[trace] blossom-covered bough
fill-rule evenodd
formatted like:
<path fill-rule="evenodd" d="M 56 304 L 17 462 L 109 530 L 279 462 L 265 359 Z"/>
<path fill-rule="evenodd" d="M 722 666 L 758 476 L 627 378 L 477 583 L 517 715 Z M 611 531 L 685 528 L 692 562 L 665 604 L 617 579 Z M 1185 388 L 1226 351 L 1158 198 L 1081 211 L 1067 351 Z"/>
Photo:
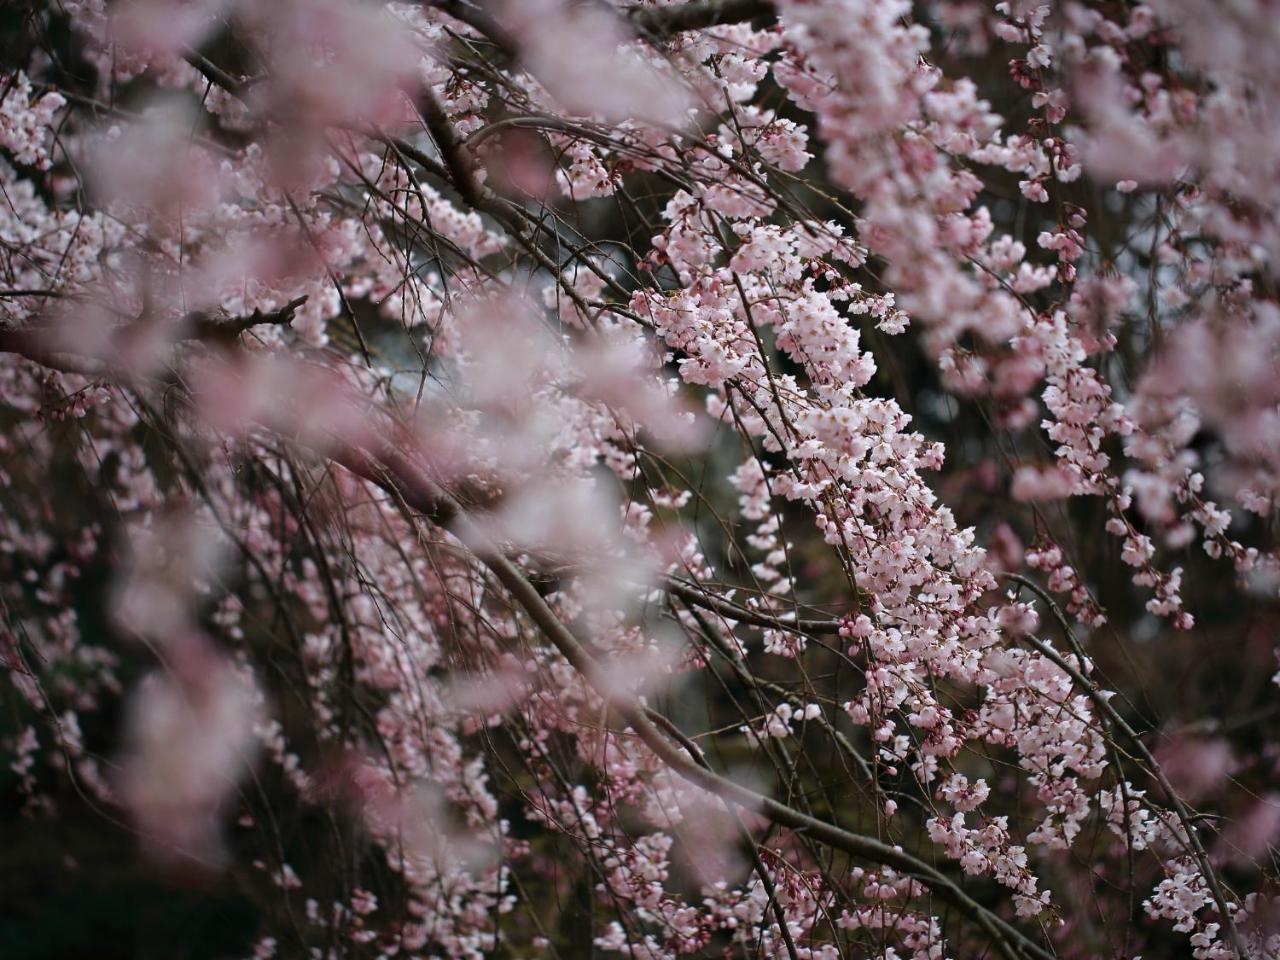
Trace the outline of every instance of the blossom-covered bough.
<path fill-rule="evenodd" d="M 363 0 L 57 0 L 6 8 L 0 82 L 0 646 L 5 818 L 39 825 L 15 849 L 97 883 L 103 849 L 137 855 L 140 900 L 161 884 L 235 890 L 237 923 L 182 948 L 189 956 L 975 958 L 1280 957 L 1276 614 L 1280 477 L 1280 174 L 1280 48 L 1269 4 L 854 0 L 444 0 L 416 3 Z M 46 937 L 62 892 L 5 929 Z M 20 875 L 12 899 L 42 904 Z M 54 835 L 99 838 L 56 849 Z"/>

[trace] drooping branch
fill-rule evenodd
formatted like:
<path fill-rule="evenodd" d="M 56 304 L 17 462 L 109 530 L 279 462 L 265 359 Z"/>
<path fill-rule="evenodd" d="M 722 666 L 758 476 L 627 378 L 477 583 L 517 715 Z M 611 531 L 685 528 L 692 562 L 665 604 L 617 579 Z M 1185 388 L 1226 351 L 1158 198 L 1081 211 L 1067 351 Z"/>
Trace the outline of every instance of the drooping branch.
<path fill-rule="evenodd" d="M 966 894 L 958 885 L 921 859 L 879 840 L 847 831 L 745 787 L 706 768 L 665 737 L 643 707 L 632 698 L 618 695 L 601 676 L 601 665 L 562 622 L 523 571 L 474 523 L 460 504 L 392 445 L 386 444 L 376 451 L 349 448 L 333 454 L 333 458 L 352 472 L 395 495 L 430 520 L 457 536 L 483 565 L 489 569 L 542 634 L 601 695 L 649 749 L 676 774 L 722 799 L 757 812 L 781 827 L 806 832 L 808 836 L 844 853 L 909 874 L 975 920 L 1009 960 L 1021 957 L 1051 960 L 1050 953 Z"/>
<path fill-rule="evenodd" d="M 112 369 L 99 358 L 79 352 L 72 343 L 63 343 L 66 338 L 62 330 L 36 323 L 0 331 L 0 353 L 16 354 L 58 370 L 97 376 L 111 375 Z M 257 308 L 249 315 L 227 317 L 208 311 L 190 312 L 165 333 L 173 341 L 198 341 L 214 344 L 230 344 L 245 331 L 262 326 L 290 326 L 299 308 L 309 299 L 300 295 L 277 309 L 265 312 Z M 113 334 L 124 337 L 131 328 L 123 325 Z"/>
<path fill-rule="evenodd" d="M 436 146 L 452 183 L 466 202 L 475 208 L 482 204 L 483 188 L 477 177 L 474 162 L 469 151 L 440 103 L 430 88 L 424 85 L 413 92 L 413 102 Z"/>
<path fill-rule="evenodd" d="M 1024 638 L 1030 646 L 1069 676 L 1075 685 L 1084 692 L 1109 726 L 1120 731 L 1147 765 L 1173 809 L 1199 868 L 1208 886 L 1228 936 L 1240 957 L 1248 956 L 1237 928 L 1217 871 L 1192 822 L 1191 813 L 1155 757 L 1140 736 L 1112 704 L 1111 697 L 1094 683 L 1075 665 L 1050 645 L 1031 634 Z M 1069 622 L 1051 596 L 1031 579 L 1018 574 L 1002 572 L 1001 576 L 1027 588 L 1048 606 L 1083 665 L 1083 654 L 1075 638 Z"/>
<path fill-rule="evenodd" d="M 184 322 L 185 332 L 181 339 L 191 339 L 209 342 L 230 342 L 243 333 L 257 326 L 290 326 L 298 310 L 309 299 L 305 295 L 294 298 L 278 309 L 266 312 L 256 309 L 249 315 L 237 317 L 223 318 L 208 312 L 189 313 Z"/>
<path fill-rule="evenodd" d="M 771 615 L 765 612 L 752 610 L 717 596 L 675 577 L 665 577 L 663 583 L 669 592 L 692 604 L 703 607 L 730 619 L 768 629 L 784 630 L 807 635 L 829 635 L 839 633 L 841 620 L 789 619 L 784 615 Z"/>

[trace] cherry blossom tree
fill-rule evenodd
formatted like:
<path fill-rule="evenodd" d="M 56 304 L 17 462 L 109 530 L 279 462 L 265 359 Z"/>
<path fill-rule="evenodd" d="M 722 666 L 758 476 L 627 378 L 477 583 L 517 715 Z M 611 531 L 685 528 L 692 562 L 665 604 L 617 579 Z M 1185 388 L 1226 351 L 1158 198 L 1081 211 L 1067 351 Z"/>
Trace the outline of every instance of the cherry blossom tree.
<path fill-rule="evenodd" d="M 786 958 L 791 959 L 1280 958 L 1280 615 L 1280 20 L 1265 0 L 920 0 L 16 0 L 0 10 L 0 744 L 7 853 L 0 938 L 21 956 Z"/>

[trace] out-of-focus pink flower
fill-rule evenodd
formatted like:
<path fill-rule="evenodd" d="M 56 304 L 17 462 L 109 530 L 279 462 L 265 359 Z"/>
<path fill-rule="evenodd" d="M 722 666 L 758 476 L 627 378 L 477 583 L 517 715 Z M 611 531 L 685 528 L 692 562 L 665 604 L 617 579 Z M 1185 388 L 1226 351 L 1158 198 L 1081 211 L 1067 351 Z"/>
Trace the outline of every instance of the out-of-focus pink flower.
<path fill-rule="evenodd" d="M 362 758 L 353 758 L 344 763 L 340 772 L 341 798 L 351 805 L 373 835 L 405 857 L 403 868 L 411 880 L 424 880 L 458 871 L 480 872 L 493 867 L 500 850 L 495 837 L 469 828 L 457 806 L 452 804 L 441 785 L 423 780 L 405 784 L 392 779 L 385 770 Z"/>
<path fill-rule="evenodd" d="M 555 0 L 505 0 L 501 5 L 502 20 L 519 44 L 521 61 L 557 101 L 572 112 L 599 115 L 612 120 L 639 118 L 671 124 L 681 124 L 690 101 L 687 91 L 660 58 L 638 45 L 627 44 L 632 38 L 620 16 L 606 7 Z"/>
<path fill-rule="evenodd" d="M 138 120 L 112 125 L 104 130 L 95 145 L 91 168 L 94 188 L 104 200 L 126 218 L 157 218 L 169 220 L 205 211 L 220 201 L 225 187 L 218 163 L 193 135 L 198 126 L 197 116 L 177 100 L 160 100 L 147 107 Z"/>
<path fill-rule="evenodd" d="M 168 649 L 179 643 L 190 628 L 197 585 L 212 583 L 224 562 L 227 546 L 218 529 L 208 522 L 201 522 L 186 512 L 174 511 L 171 515 L 153 518 L 147 526 L 137 526 L 131 532 L 128 545 L 129 566 L 117 580 L 112 603 L 113 617 L 121 628 Z"/>
<path fill-rule="evenodd" d="M 517 129 L 504 131 L 500 134 L 497 145 L 491 152 L 486 164 L 491 179 L 498 188 L 505 187 L 535 199 L 543 199 L 549 196 L 556 185 L 556 167 L 553 157 L 541 136 L 534 131 Z"/>
<path fill-rule="evenodd" d="M 1011 493 L 1014 499 L 1022 502 L 1061 499 L 1071 496 L 1076 482 L 1067 471 L 1057 466 L 1048 467 L 1022 466 L 1016 471 L 1013 479 Z"/>
<path fill-rule="evenodd" d="M 380 422 L 371 405 L 358 403 L 356 393 L 335 369 L 276 355 L 231 357 L 211 356 L 193 368 L 191 383 L 199 415 L 206 424 L 219 431 L 241 435 L 259 427 L 279 431 L 320 452 L 346 447 L 360 447 L 369 442 Z"/>
<path fill-rule="evenodd" d="M 674 668 L 682 659 L 686 651 L 685 644 L 673 635 L 658 633 L 655 637 L 647 638 L 633 649 L 600 656 L 598 667 L 592 671 L 591 680 L 596 690 L 607 699 L 617 698 L 625 702 L 631 702 L 651 691 L 659 682 L 668 678 Z"/>
<path fill-rule="evenodd" d="M 219 20 L 233 5 L 236 0 L 123 0 L 110 6 L 111 37 L 132 56 L 147 57 L 181 56 L 185 50 L 199 46 L 201 41 L 218 26 Z"/>
<path fill-rule="evenodd" d="M 1156 758 L 1168 779 L 1184 798 L 1192 802 L 1216 792 L 1225 786 L 1227 779 L 1237 770 L 1237 759 L 1229 742 L 1220 738 L 1203 739 L 1178 736 L 1161 744 L 1156 753 Z"/>
<path fill-rule="evenodd" d="M 653 346 L 638 336 L 605 336 L 590 339 L 575 351 L 574 364 L 580 372 L 581 380 L 576 392 L 584 399 L 598 401 L 619 412 L 644 429 L 660 444 L 670 450 L 689 451 L 706 435 L 705 424 L 699 422 L 692 411 L 682 407 L 675 393 L 675 384 L 664 383 L 657 374 Z"/>
<path fill-rule="evenodd" d="M 1215 860 L 1248 864 L 1265 854 L 1270 847 L 1280 841 L 1280 794 L 1272 793 L 1259 798 L 1247 813 L 1230 824 L 1219 838 L 1215 851 Z"/>
<path fill-rule="evenodd" d="M 621 549 L 621 525 L 617 506 L 606 487 L 589 479 L 574 480 L 549 476 L 523 484 L 504 498 L 496 510 L 487 515 L 483 523 L 492 537 L 511 544 L 522 550 L 581 560 L 604 557 Z"/>
<path fill-rule="evenodd" d="M 365 130 L 410 118 L 406 93 L 414 91 L 422 52 L 413 44 L 411 32 L 379 5 L 349 0 L 279 0 L 271 3 L 244 3 L 241 13 L 246 22 L 261 32 L 271 47 L 271 69 L 268 76 L 246 94 L 253 107 L 275 124 L 276 133 L 269 142 L 272 171 L 277 181 L 286 186 L 302 185 L 314 176 L 327 150 L 323 135 L 331 128 L 358 127 Z"/>
<path fill-rule="evenodd" d="M 462 678 L 451 682 L 444 699 L 450 708 L 465 712 L 489 716 L 503 713 L 527 698 L 531 689 L 531 677 L 526 667 L 513 659 L 496 669 L 477 675 Z"/>
<path fill-rule="evenodd" d="M 132 815 L 144 847 L 161 860 L 189 860 L 209 867 L 223 863 L 222 822 L 242 776 L 247 772 L 256 753 L 254 730 L 259 714 L 258 699 L 251 682 L 213 650 L 193 643 L 180 655 L 187 663 L 150 674 L 134 690 L 126 723 L 125 746 L 118 779 L 119 800 Z"/>
<path fill-rule="evenodd" d="M 1022 541 L 1008 524 L 1002 521 L 993 528 L 988 538 L 988 553 L 997 569 L 1007 571 L 1016 571 L 1022 568 L 1024 552 Z"/>

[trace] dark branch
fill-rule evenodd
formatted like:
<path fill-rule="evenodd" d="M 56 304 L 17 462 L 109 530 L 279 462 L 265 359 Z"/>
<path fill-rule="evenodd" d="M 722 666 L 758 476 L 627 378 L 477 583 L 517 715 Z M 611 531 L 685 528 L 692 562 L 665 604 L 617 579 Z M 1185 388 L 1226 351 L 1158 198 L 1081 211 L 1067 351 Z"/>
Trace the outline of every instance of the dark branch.
<path fill-rule="evenodd" d="M 646 746 L 681 777 L 734 804 L 757 812 L 781 826 L 804 831 L 812 838 L 855 857 L 886 865 L 915 877 L 936 894 L 958 907 L 978 923 L 1008 960 L 1024 957 L 1051 960 L 1049 952 L 967 895 L 961 887 L 927 863 L 901 849 L 871 837 L 853 833 L 744 787 L 699 764 L 696 759 L 663 735 L 645 707 L 628 697 L 611 695 L 607 683 L 602 683 L 600 663 L 560 620 L 522 570 L 479 529 L 453 497 L 429 479 L 425 473 L 389 443 L 371 452 L 350 447 L 331 455 L 336 462 L 383 489 L 458 537 L 481 563 L 488 567 L 533 623 L 575 669 L 589 681 Z"/>
<path fill-rule="evenodd" d="M 197 51 L 189 50 L 184 53 L 184 58 L 188 64 L 196 69 L 208 82 L 225 90 L 235 96 L 240 97 L 247 89 L 249 85 L 248 81 L 238 79 Z"/>
<path fill-rule="evenodd" d="M 102 358 L 78 353 L 62 340 L 66 339 L 56 327 L 37 325 L 11 329 L 0 329 L 0 353 L 15 354 L 57 370 L 93 376 L 109 375 L 112 371 Z M 288 326 L 307 297 L 303 296 L 292 300 L 277 310 L 265 312 L 258 310 L 247 316 L 220 318 L 208 313 L 192 313 L 187 315 L 172 334 L 175 341 L 199 341 L 218 344 L 230 344 L 242 333 L 255 327 L 267 325 Z M 124 336 L 130 328 L 122 325 L 116 334 Z"/>
<path fill-rule="evenodd" d="M 702 29 L 714 26 L 744 22 L 777 15 L 772 0 L 695 0 L 679 6 L 657 7 L 632 7 L 629 12 L 629 19 L 638 30 L 651 38 L 662 39 L 681 32 Z"/>
<path fill-rule="evenodd" d="M 839 633 L 841 620 L 788 620 L 783 617 L 749 609 L 710 594 L 706 591 L 674 577 L 666 577 L 663 582 L 668 591 L 688 602 L 720 614 L 726 618 L 764 628 L 786 630 L 794 633 L 814 635 Z"/>
<path fill-rule="evenodd" d="M 464 200 L 474 207 L 480 206 L 483 193 L 482 186 L 476 174 L 475 165 L 470 153 L 458 134 L 457 130 L 430 88 L 424 85 L 415 92 L 413 102 L 437 148 L 450 179 Z"/>
<path fill-rule="evenodd" d="M 219 319 L 208 313 L 190 313 L 185 320 L 188 332 L 184 339 L 194 339 L 209 342 L 231 342 L 243 332 L 255 327 L 267 325 L 290 326 L 298 309 L 308 300 L 305 294 L 290 301 L 278 309 L 264 313 L 257 309 L 248 316 Z"/>
<path fill-rule="evenodd" d="M 518 54 L 518 43 L 508 31 L 482 8 L 465 0 L 431 0 L 426 5 L 439 10 L 471 27 L 495 45 L 506 56 L 513 58 Z"/>

